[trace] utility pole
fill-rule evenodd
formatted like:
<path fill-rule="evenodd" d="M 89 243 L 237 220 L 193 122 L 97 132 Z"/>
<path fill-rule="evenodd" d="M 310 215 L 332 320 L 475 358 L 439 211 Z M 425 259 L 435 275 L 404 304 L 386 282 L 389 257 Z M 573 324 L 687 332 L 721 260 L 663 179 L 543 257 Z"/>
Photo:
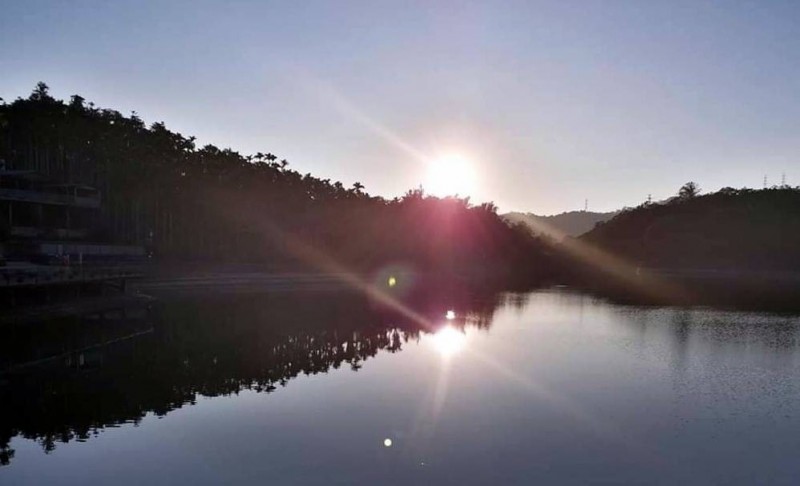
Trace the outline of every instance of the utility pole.
<path fill-rule="evenodd" d="M 767 175 L 764 175 L 763 184 L 763 188 L 766 189 L 767 187 Z"/>
<path fill-rule="evenodd" d="M 587 212 L 588 210 L 588 199 L 589 198 L 585 199 L 584 210 L 584 212 Z"/>

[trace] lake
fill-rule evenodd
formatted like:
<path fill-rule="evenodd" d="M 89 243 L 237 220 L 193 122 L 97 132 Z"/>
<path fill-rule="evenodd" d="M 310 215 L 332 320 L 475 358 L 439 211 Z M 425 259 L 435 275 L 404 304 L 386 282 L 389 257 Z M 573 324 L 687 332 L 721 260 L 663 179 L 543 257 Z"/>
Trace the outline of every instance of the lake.
<path fill-rule="evenodd" d="M 364 297 L 339 290 L 317 290 L 172 296 L 147 313 L 44 325 L 34 335 L 28 328 L 15 331 L 2 343 L 0 445 L 2 447 L 1 484 L 532 484 L 537 483 L 796 484 L 800 473 L 800 318 L 797 314 L 622 305 L 563 288 L 526 293 L 430 292 L 392 309 Z"/>

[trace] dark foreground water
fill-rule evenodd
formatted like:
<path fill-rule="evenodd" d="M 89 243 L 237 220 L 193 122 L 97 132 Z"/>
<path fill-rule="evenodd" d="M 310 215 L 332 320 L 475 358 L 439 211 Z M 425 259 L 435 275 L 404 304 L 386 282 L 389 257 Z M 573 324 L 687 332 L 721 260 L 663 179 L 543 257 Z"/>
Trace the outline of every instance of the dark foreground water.
<path fill-rule="evenodd" d="M 0 396 L 1 484 L 532 484 L 536 483 L 793 484 L 800 482 L 800 320 L 793 315 L 696 309 L 619 306 L 581 294 L 552 290 L 524 294 L 432 296 L 414 305 L 417 317 L 388 311 L 357 296 L 322 291 L 175 298 L 148 315 L 48 326 L 34 337 L 18 331 L 4 341 Z M 420 319 L 435 326 L 426 330 Z"/>

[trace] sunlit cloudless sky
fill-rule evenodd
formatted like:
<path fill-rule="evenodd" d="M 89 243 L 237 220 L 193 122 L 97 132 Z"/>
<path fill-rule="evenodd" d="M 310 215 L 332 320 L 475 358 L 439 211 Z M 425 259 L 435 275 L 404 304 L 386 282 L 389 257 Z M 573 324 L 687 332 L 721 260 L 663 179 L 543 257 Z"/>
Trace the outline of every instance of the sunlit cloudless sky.
<path fill-rule="evenodd" d="M 346 183 L 362 182 L 370 193 L 393 197 L 425 182 L 425 157 L 457 152 L 473 162 L 478 180 L 471 198 L 475 201 L 494 201 L 504 210 L 523 210 L 546 214 L 582 208 L 586 198 L 592 210 L 610 210 L 672 195 L 682 183 L 694 179 L 705 191 L 726 187 L 761 187 L 765 173 L 771 184 L 780 182 L 782 172 L 792 186 L 800 183 L 800 2 L 607 1 L 437 2 L 340 1 L 222 2 L 49 2 L 0 0 L 0 96 L 7 101 L 29 94 L 36 81 L 45 81 L 58 99 L 78 93 L 99 105 L 128 114 L 134 109 L 146 122 L 164 121 L 171 130 L 244 153 L 271 152 L 289 160 L 292 168 Z"/>

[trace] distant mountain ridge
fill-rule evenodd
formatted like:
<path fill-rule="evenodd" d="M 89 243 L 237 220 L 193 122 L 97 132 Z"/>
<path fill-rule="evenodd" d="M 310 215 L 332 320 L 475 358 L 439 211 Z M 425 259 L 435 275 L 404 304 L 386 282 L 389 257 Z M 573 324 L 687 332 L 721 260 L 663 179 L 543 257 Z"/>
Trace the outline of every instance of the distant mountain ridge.
<path fill-rule="evenodd" d="M 532 229 L 535 233 L 561 239 L 567 236 L 577 237 L 591 230 L 599 223 L 605 222 L 617 215 L 620 211 L 606 212 L 571 211 L 549 216 L 537 215 L 533 213 L 512 212 L 502 215 L 507 220 L 513 222 L 522 222 Z"/>

